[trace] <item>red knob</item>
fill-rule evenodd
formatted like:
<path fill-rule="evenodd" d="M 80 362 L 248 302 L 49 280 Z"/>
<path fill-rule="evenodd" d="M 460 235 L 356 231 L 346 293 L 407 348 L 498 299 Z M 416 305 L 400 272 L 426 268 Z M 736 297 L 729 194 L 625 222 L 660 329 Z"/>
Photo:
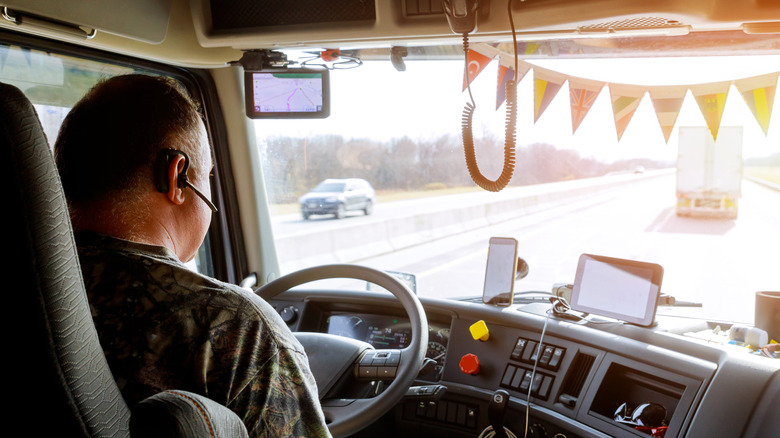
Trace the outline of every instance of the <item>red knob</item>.
<path fill-rule="evenodd" d="M 475 355 L 470 353 L 463 356 L 460 361 L 460 368 L 462 372 L 468 374 L 473 375 L 477 375 L 480 370 L 479 358 Z"/>

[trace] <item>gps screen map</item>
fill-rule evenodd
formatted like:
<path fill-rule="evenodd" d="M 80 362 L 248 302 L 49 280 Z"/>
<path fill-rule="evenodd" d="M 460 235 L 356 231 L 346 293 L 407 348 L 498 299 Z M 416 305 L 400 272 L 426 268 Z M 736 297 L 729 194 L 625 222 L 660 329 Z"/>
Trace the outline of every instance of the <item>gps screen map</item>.
<path fill-rule="evenodd" d="M 252 93 L 247 98 L 247 115 L 251 118 L 324 118 L 329 115 L 328 94 L 328 70 L 280 70 L 275 71 L 247 72 L 247 91 Z"/>

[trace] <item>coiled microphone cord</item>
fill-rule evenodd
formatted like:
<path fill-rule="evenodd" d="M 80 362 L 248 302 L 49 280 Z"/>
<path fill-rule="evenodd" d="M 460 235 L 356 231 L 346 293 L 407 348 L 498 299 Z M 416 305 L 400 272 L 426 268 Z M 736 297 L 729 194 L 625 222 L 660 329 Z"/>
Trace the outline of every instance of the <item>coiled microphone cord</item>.
<path fill-rule="evenodd" d="M 485 177 L 480 170 L 476 159 L 475 146 L 473 135 L 473 115 L 476 109 L 476 104 L 471 91 L 468 69 L 468 54 L 469 50 L 468 35 L 466 32 L 463 36 L 464 64 L 464 72 L 470 99 L 464 107 L 462 114 L 462 137 L 466 164 L 469 175 L 478 186 L 488 191 L 498 192 L 507 186 L 513 175 L 516 161 L 515 156 L 517 112 L 517 83 L 514 79 L 506 82 L 505 88 L 506 94 L 506 110 L 504 152 L 502 171 L 498 179 L 494 181 Z M 514 70 L 516 75 L 518 71 L 518 58 L 516 33 L 512 13 L 512 0 L 508 4 L 508 14 L 512 32 L 514 47 Z"/>

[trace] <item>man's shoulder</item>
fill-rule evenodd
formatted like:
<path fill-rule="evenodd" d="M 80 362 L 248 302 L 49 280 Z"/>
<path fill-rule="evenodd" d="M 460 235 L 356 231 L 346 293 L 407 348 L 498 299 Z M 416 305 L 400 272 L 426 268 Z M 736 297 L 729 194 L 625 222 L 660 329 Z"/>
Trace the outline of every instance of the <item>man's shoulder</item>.
<path fill-rule="evenodd" d="M 247 325 L 254 323 L 260 325 L 259 329 L 274 337 L 279 345 L 298 349 L 299 345 L 274 308 L 256 294 L 237 285 L 229 283 L 198 273 L 182 263 L 166 249 L 94 234 L 78 234 L 77 239 L 84 278 L 93 306 L 114 306 L 119 296 L 135 297 L 134 291 L 142 290 L 145 297 L 155 304 L 156 311 L 180 313 L 182 318 L 195 314 L 209 314 L 211 319 L 240 318 Z"/>

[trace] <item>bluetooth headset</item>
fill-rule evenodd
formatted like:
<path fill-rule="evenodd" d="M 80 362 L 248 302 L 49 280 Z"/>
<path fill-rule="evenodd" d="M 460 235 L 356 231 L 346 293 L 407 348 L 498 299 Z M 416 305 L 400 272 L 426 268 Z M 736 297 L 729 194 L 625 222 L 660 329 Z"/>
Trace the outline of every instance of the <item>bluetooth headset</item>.
<path fill-rule="evenodd" d="M 190 163 L 188 155 L 182 151 L 175 149 L 165 149 L 160 152 L 155 162 L 155 184 L 158 191 L 165 194 L 169 191 L 168 174 L 168 170 L 171 159 L 177 155 L 184 156 L 184 165 L 177 178 L 177 188 L 190 188 L 197 196 L 201 198 L 214 213 L 218 211 L 216 206 L 199 190 L 190 182 L 187 175 Z"/>

